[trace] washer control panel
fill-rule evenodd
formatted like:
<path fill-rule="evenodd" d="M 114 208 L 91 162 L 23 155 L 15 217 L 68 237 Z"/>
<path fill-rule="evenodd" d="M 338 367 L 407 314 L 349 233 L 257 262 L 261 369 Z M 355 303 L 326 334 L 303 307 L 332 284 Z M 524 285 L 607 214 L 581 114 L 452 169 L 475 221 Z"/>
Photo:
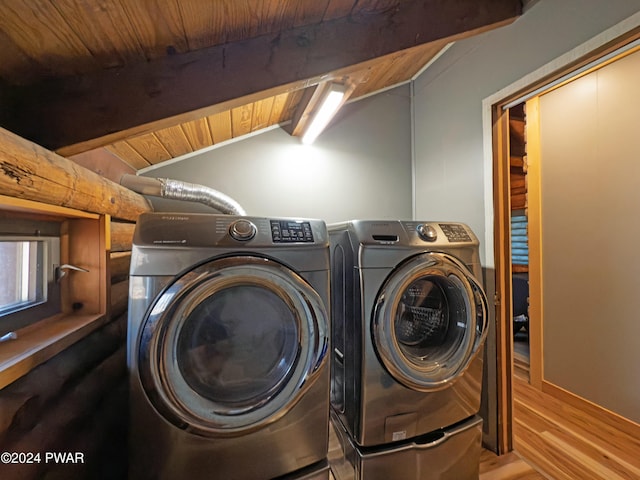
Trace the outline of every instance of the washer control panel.
<path fill-rule="evenodd" d="M 472 242 L 472 239 L 467 231 L 463 225 L 459 224 L 451 224 L 439 224 L 439 226 L 447 238 L 449 242 Z"/>
<path fill-rule="evenodd" d="M 274 243 L 314 242 L 314 240 L 311 225 L 309 221 L 281 220 L 270 220 L 272 239 Z"/>

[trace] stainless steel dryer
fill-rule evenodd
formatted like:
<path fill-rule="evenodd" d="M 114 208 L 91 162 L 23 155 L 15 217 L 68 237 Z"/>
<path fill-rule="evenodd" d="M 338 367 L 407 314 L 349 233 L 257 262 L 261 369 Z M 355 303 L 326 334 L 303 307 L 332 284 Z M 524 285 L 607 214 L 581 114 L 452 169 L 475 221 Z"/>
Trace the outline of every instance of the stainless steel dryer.
<path fill-rule="evenodd" d="M 141 215 L 136 227 L 131 258 L 128 345 L 128 364 L 130 375 L 130 479 L 199 479 L 250 480 L 278 478 L 328 480 L 329 354 L 329 256 L 327 226 L 320 220 L 275 219 L 221 215 L 156 213 Z"/>
<path fill-rule="evenodd" d="M 483 346 L 487 330 L 487 304 L 481 285 L 481 271 L 478 240 L 467 226 L 459 223 L 356 220 L 330 226 L 332 293 L 332 369 L 331 402 L 337 417 L 356 446 L 378 446 L 407 440 L 468 420 L 478 412 L 481 398 Z"/>

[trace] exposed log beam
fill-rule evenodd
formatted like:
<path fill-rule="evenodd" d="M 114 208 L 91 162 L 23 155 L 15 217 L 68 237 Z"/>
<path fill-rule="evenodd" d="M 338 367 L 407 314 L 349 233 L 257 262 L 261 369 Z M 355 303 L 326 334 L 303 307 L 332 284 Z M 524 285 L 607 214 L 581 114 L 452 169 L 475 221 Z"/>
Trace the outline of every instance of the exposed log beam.
<path fill-rule="evenodd" d="M 42 147 L 0 128 L 0 194 L 101 214 L 108 214 L 115 218 L 135 221 L 141 212 L 152 210 L 150 203 L 142 196 Z"/>
<path fill-rule="evenodd" d="M 346 17 L 183 54 L 169 56 L 148 62 L 81 76 L 47 79 L 28 87 L 13 87 L 0 95 L 11 99 L 12 112 L 1 119 L 5 128 L 48 148 L 70 155 L 108 144 L 134 134 L 168 126 L 243 104 L 250 100 L 326 81 L 326 74 L 395 52 L 442 39 L 455 40 L 510 23 L 521 13 L 521 0 L 405 0 L 393 10 Z"/>

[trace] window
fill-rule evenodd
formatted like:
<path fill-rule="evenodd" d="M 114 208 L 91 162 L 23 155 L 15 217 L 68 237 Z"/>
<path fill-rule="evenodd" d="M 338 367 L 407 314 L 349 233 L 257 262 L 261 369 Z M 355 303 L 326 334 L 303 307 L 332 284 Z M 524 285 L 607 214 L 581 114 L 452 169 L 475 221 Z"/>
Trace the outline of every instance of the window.
<path fill-rule="evenodd" d="M 41 228 L 34 230 L 30 227 L 31 235 L 19 235 L 27 228 L 22 228 L 20 223 L 12 223 L 11 228 L 13 234 L 6 233 L 8 229 L 6 225 L 0 224 L 0 281 L 0 335 L 19 329 L 45 317 L 50 316 L 60 311 L 60 289 L 55 280 L 55 269 L 60 263 L 60 241 L 58 236 L 49 236 L 33 235 L 34 231 L 40 234 Z M 57 233 L 57 229 L 43 224 L 48 234 Z"/>
<path fill-rule="evenodd" d="M 44 241 L 39 240 L 19 239 L 14 240 L 0 239 L 0 270 L 4 272 L 6 281 L 0 286 L 0 315 L 14 312 L 40 303 L 46 299 L 46 283 L 43 273 L 46 250 Z"/>

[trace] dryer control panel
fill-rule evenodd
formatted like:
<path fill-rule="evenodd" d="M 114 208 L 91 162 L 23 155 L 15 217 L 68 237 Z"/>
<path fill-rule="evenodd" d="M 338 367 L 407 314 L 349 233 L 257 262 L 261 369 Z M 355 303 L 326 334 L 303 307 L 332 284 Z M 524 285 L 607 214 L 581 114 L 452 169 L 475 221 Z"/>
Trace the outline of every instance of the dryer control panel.
<path fill-rule="evenodd" d="M 319 245 L 328 244 L 328 235 L 324 221 L 316 219 L 288 218 L 272 218 L 215 214 L 185 213 L 170 213 L 155 212 L 142 214 L 138 221 L 134 237 L 134 245 L 141 246 L 168 247 L 172 248 L 217 247 L 236 247 L 243 245 L 259 248 L 275 247 L 279 248 L 302 244 L 308 246 L 312 244 Z"/>
<path fill-rule="evenodd" d="M 273 242 L 278 243 L 305 242 L 313 242 L 314 240 L 311 225 L 309 221 L 283 220 L 271 220 L 271 232 Z"/>
<path fill-rule="evenodd" d="M 469 234 L 463 225 L 459 224 L 454 224 L 448 223 L 446 224 L 439 224 L 440 228 L 447 238 L 449 242 L 471 242 L 472 240 Z"/>

